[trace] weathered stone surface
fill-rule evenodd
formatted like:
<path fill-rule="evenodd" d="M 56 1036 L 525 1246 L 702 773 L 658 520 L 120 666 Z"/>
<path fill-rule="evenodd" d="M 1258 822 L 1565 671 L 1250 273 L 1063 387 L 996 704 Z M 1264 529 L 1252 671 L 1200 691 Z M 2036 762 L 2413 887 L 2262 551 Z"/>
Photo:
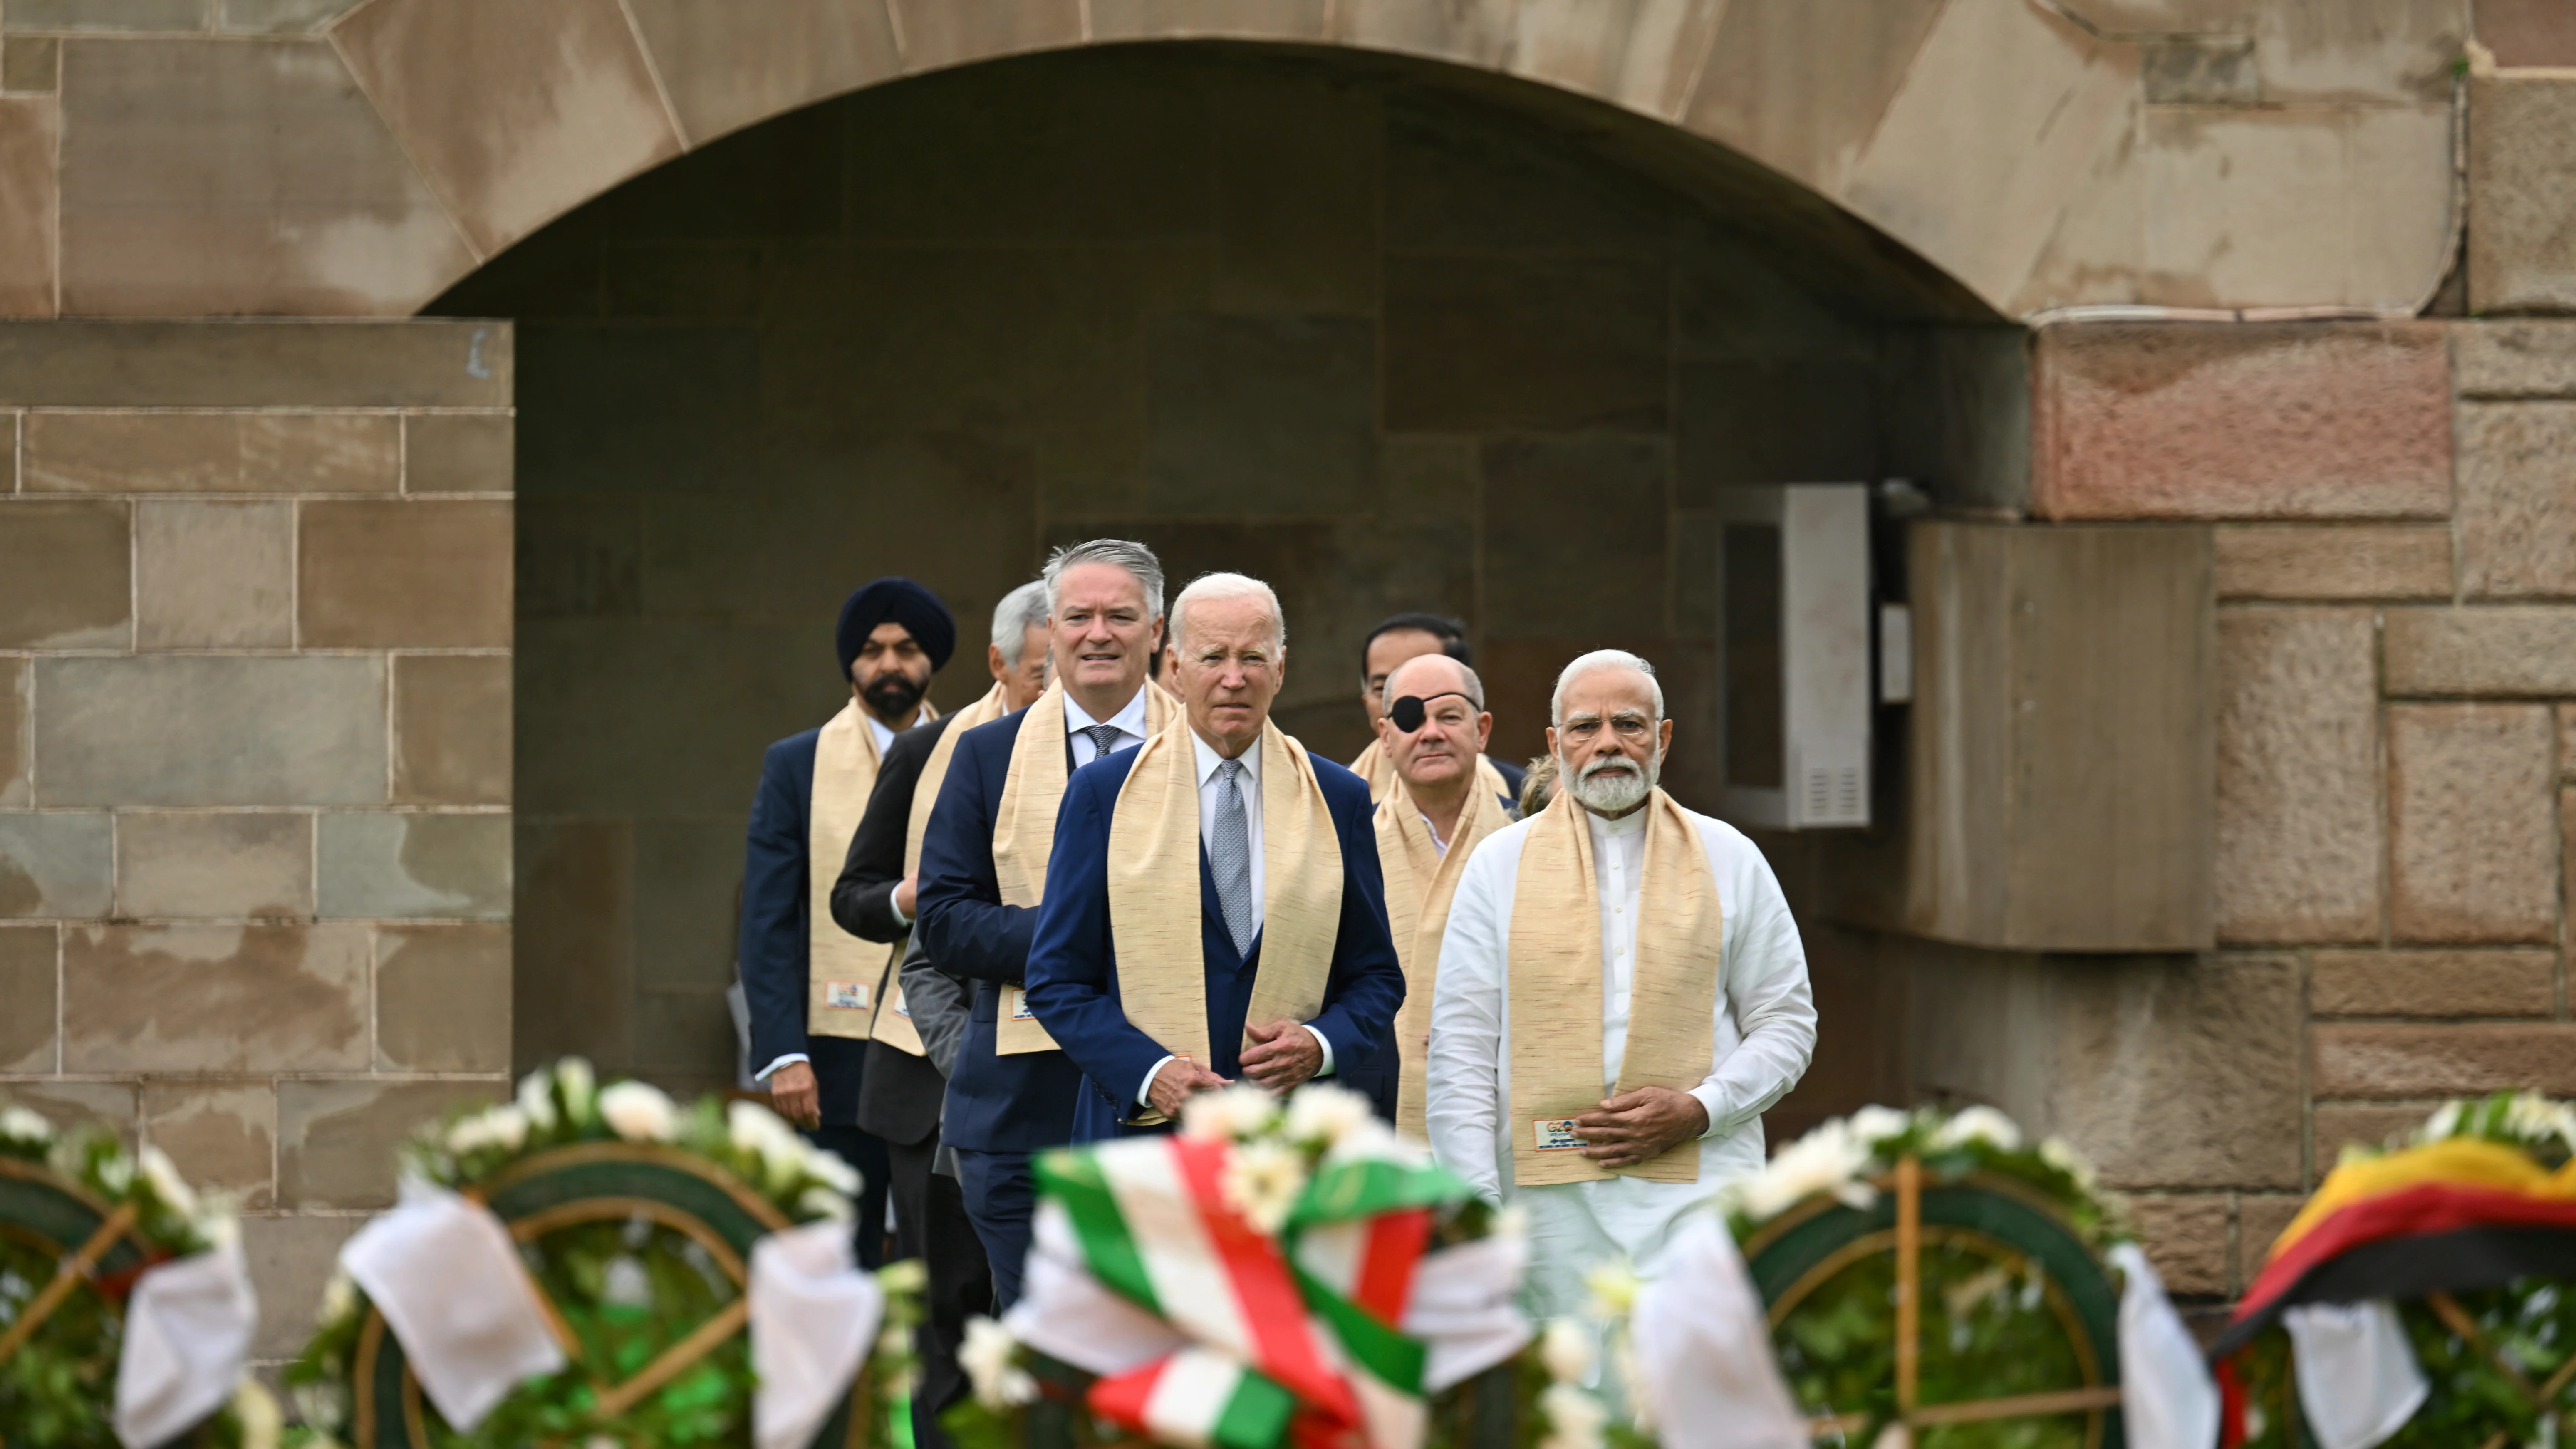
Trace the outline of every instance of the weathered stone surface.
<path fill-rule="evenodd" d="M 368 1066 L 367 1017 L 368 940 L 364 927 L 336 925 L 164 926 L 99 925 L 73 928 L 65 940 L 63 1060 L 67 1071 L 235 1072 L 361 1070 Z"/>
<path fill-rule="evenodd" d="M 308 1344 L 316 1326 L 325 1288 L 335 1270 L 339 1248 L 367 1221 L 364 1216 L 256 1215 L 241 1219 L 243 1251 L 262 1310 L 252 1350 L 255 1357 L 270 1360 L 293 1358 Z"/>
<path fill-rule="evenodd" d="M 2182 36 L 2145 45 L 2140 77 L 2148 104 L 2252 105 L 2261 99 L 2261 76 L 2252 36 Z"/>
<path fill-rule="evenodd" d="M 753 20 L 742 12 L 679 0 L 630 0 L 629 7 L 688 140 L 696 145 L 749 124 L 899 73 L 903 65 L 889 15 L 878 5 L 850 5 L 839 0 L 766 0 Z"/>
<path fill-rule="evenodd" d="M 35 94 L 52 94 L 58 89 L 60 42 L 56 37 L 23 35 L 11 40 L 0 52 L 0 89 Z"/>
<path fill-rule="evenodd" d="M 2241 1293 L 2262 1271 L 2272 1245 L 2305 1205 L 2305 1198 L 2295 1195 L 2242 1195 L 2237 1203 L 2237 1276 L 2229 1291 Z M 2321 1159 L 2332 1162 L 2332 1151 L 2320 1151 Z"/>
<path fill-rule="evenodd" d="M 2576 1090 L 2576 1023 L 2426 1025 L 2422 1024 L 2320 1024 L 2311 1028 L 2312 1085 L 2319 1097 L 2384 1098 L 2439 1098 L 2514 1089 L 2565 1095 Z"/>
<path fill-rule="evenodd" d="M 2220 598 L 2286 600 L 2342 600 L 2451 597 L 2452 590 L 2452 540 L 2445 525 L 2226 525 L 2214 529 L 2216 587 Z"/>
<path fill-rule="evenodd" d="M 1211 299 L 1220 311 L 1372 316 L 1377 306 L 1386 119 L 1377 99 L 1328 85 L 1229 85 L 1209 98 L 1215 114 L 1217 177 L 1260 176 L 1258 186 L 1219 184 L 1215 189 L 1217 245 Z M 1095 33 L 1102 23 L 1101 5 L 1092 6 Z M 1243 9 L 1221 0 L 1210 12 Z"/>
<path fill-rule="evenodd" d="M 2545 320 L 2483 320 L 2452 323 L 2454 385 L 2462 399 L 2576 398 L 2576 322 Z"/>
<path fill-rule="evenodd" d="M 1659 430 L 1667 424 L 1667 287 L 1662 267 L 1651 262 L 1601 258 L 1395 255 L 1386 259 L 1384 347 L 1386 425 L 1390 430 L 1571 429 Z"/>
<path fill-rule="evenodd" d="M 2464 405 L 2458 411 L 2458 521 L 2462 588 L 2470 596 L 2567 596 L 2576 593 L 2576 464 L 2569 461 L 2576 444 L 2576 405 L 2540 402 Z"/>
<path fill-rule="evenodd" d="M 711 985 L 720 992 L 731 980 L 734 883 L 742 872 L 743 830 L 735 817 L 638 821 L 634 829 L 633 862 L 634 973 L 638 987 L 650 990 L 703 991 Z"/>
<path fill-rule="evenodd" d="M 176 412 L 76 413 L 36 411 L 25 419 L 26 490 L 110 493 L 393 493 L 400 478 L 399 419 L 382 415 Z"/>
<path fill-rule="evenodd" d="M 105 915 L 112 901 L 111 819 L 103 813 L 9 813 L 0 813 L 0 918 L 73 918 Z"/>
<path fill-rule="evenodd" d="M 1742 361 L 1690 361 L 1679 366 L 1676 499 L 1690 506 L 1708 506 L 1726 486 L 1751 483 L 1855 481 L 1881 477 L 1874 365 L 1867 359 L 1790 357 Z"/>
<path fill-rule="evenodd" d="M 394 662 L 394 721 L 396 744 L 392 798 L 399 804 L 506 804 L 510 800 L 512 723 L 511 706 L 512 660 L 505 656 L 397 656 Z"/>
<path fill-rule="evenodd" d="M 58 102 L 53 95 L 0 98 L 0 316 L 49 317 L 55 313 L 58 174 L 53 162 L 60 127 Z M 0 61 L 15 70 L 23 49 L 50 49 L 53 43 L 11 40 Z M 43 56 L 42 80 L 45 91 L 54 89 L 55 67 L 50 56 Z"/>
<path fill-rule="evenodd" d="M 1589 0 L 1529 0 L 1517 8 L 1512 48 L 1504 64 L 1514 73 L 1605 99 L 1650 115 L 1676 120 L 1702 65 L 1710 63 L 1709 50 L 1728 7 L 1722 0 L 1646 0 L 1602 6 Z"/>
<path fill-rule="evenodd" d="M 19 0 L 8 9 L 6 28 L 9 32 L 34 31 L 77 33 L 92 32 L 193 33 L 206 29 L 206 6 L 203 0 Z"/>
<path fill-rule="evenodd" d="M 312 818 L 303 814 L 225 812 L 125 813 L 117 822 L 117 885 L 119 914 L 138 918 L 309 918 L 313 912 Z"/>
<path fill-rule="evenodd" d="M 221 313 L 353 315 L 410 313 L 475 261 L 332 47 L 324 44 L 221 44 L 155 39 L 67 44 L 63 61 L 61 173 L 62 310 L 85 315 L 188 316 Z"/>
<path fill-rule="evenodd" d="M 322 29 L 364 0 L 217 0 L 216 28 L 219 33 L 264 34 L 310 33 Z"/>
<path fill-rule="evenodd" d="M 309 805 L 382 803 L 386 791 L 385 661 L 367 657 L 235 657 L 166 655 L 131 658 L 38 660 L 35 667 L 36 751 L 47 805 Z"/>
<path fill-rule="evenodd" d="M 1009 0 L 887 0 L 902 38 L 905 70 L 916 72 L 1004 54 L 1071 44 L 1082 38 L 1082 18 L 1077 0 L 1035 0 L 1031 3 L 1013 3 Z"/>
<path fill-rule="evenodd" d="M 2576 305 L 2576 196 L 2555 181 L 2576 166 L 2576 84 L 2561 74 L 2504 74 L 2474 75 L 2469 82 L 2467 259 L 2469 303 L 2472 312 L 2565 311 Z"/>
<path fill-rule="evenodd" d="M 0 808 L 14 808 L 28 805 L 31 792 L 29 736 L 27 716 L 31 668 L 24 658 L 0 658 Z"/>
<path fill-rule="evenodd" d="M 121 501 L 20 500 L 0 501 L 0 648 L 123 648 L 131 641 L 129 505 Z"/>
<path fill-rule="evenodd" d="M 58 936 L 53 926 L 0 926 L 0 1000 L 10 1003 L 10 1010 L 0 1014 L 0 1072 L 52 1072 L 55 1068 L 55 1038 Z"/>
<path fill-rule="evenodd" d="M 2553 817 L 2554 731 L 2550 711 L 2538 705 L 2402 704 L 2388 706 L 2391 927 L 2398 940 L 2441 942 L 2555 942 L 2558 884 L 2549 864 L 2557 846 Z"/>
<path fill-rule="evenodd" d="M 137 649 L 283 647 L 293 643 L 294 509 L 290 503 L 141 500 L 135 505 L 136 643 Z"/>
<path fill-rule="evenodd" d="M 2556 709 L 2559 771 L 2562 779 L 2576 779 L 2576 704 L 2561 703 Z M 6 778 L 6 745 L 0 745 L 0 781 Z"/>
<path fill-rule="evenodd" d="M 388 322 L 334 321 L 314 324 L 229 320 L 0 323 L 0 400 L 13 405 L 80 407 L 508 407 L 513 397 L 512 328 L 508 322 L 420 318 Z"/>
<path fill-rule="evenodd" d="M 2217 690 L 2217 850 L 2213 871 L 2218 932 L 2222 940 L 2252 942 L 2375 941 L 2380 931 L 2379 889 L 2383 846 L 2373 620 L 2367 609 L 2228 609 L 2219 612 Z"/>
<path fill-rule="evenodd" d="M 732 1076 L 731 1063 L 740 1055 L 721 988 L 688 991 L 645 991 L 638 993 L 632 1057 L 636 1069 L 657 1081 L 684 1082 L 699 1091 L 723 1089 Z"/>
<path fill-rule="evenodd" d="M 419 1072 L 506 1072 L 510 1069 L 511 933 L 506 925 L 394 927 L 378 933 L 376 977 L 377 1056 L 380 1070 Z"/>
<path fill-rule="evenodd" d="M 1497 66 L 1508 52 L 1513 39 L 1516 5 L 1502 0 L 1466 0 L 1433 6 L 1410 4 L 1402 0 L 1353 0 L 1337 7 L 1331 19 L 1336 37 L 1367 48 L 1430 56 L 1485 68 Z"/>
<path fill-rule="evenodd" d="M 2476 608 L 2393 608 L 2384 613 L 2384 666 L 2386 691 L 2395 696 L 2546 696 L 2576 693 L 2576 608 L 2525 605 Z"/>
<path fill-rule="evenodd" d="M 2476 39 L 2492 51 L 2499 66 L 2517 68 L 2576 66 L 2576 16 L 2553 0 L 2480 0 L 2475 13 Z"/>
<path fill-rule="evenodd" d="M 1669 454 L 1660 439 L 1601 438 L 1517 441 L 1488 443 L 1482 458 L 1488 589 L 1484 625 L 1501 636 L 1609 635 L 1645 628 L 1660 630 L 1666 592 L 1660 560 L 1633 548 L 1662 530 Z M 1626 557 L 1628 566 L 1569 576 L 1561 562 L 1572 557 Z"/>
<path fill-rule="evenodd" d="M 232 1194 L 244 1208 L 262 1208 L 272 1200 L 276 1118 L 275 1090 L 270 1084 L 144 1083 L 141 1104 L 144 1139 L 168 1153 L 189 1182 L 199 1190 Z"/>
<path fill-rule="evenodd" d="M 1280 512 L 1305 515 L 1366 510 L 1374 482 L 1377 365 L 1374 328 L 1358 319 L 1184 317 L 1158 320 L 1150 340 L 1149 497 L 1157 512 L 1182 515 Z"/>
<path fill-rule="evenodd" d="M 2143 1245 L 2170 1293 L 2219 1296 L 2231 1289 L 2230 1206 L 2225 1194 L 2147 1195 L 2131 1198 L 2128 1205 Z"/>
<path fill-rule="evenodd" d="M 1942 6 L 1926 0 L 1765 0 L 1728 4 L 1701 78 L 1692 92 L 1687 128 L 1727 144 L 1829 193 L 1837 192 L 1896 94 Z"/>
<path fill-rule="evenodd" d="M 2310 1006 L 2318 1016 L 2468 1017 L 2553 1015 L 2556 995 L 2556 956 L 2548 950 L 2443 951 L 2319 951 L 2310 958 Z"/>
<path fill-rule="evenodd" d="M 510 505 L 504 501 L 317 502 L 304 506 L 299 537 L 299 638 L 306 647 L 507 647 L 511 637 L 512 527 Z"/>
<path fill-rule="evenodd" d="M 38 1112 L 63 1131 L 105 1127 L 129 1147 L 135 1143 L 137 1124 L 137 1088 L 133 1083 L 45 1081 L 21 1081 L 0 1085 L 0 1097 Z"/>
<path fill-rule="evenodd" d="M 549 820 L 517 819 L 519 902 L 513 919 L 514 954 L 543 968 L 513 972 L 513 1059 L 542 1061 L 568 1052 L 607 1062 L 624 1061 L 630 1048 L 635 998 L 635 841 L 631 819 Z"/>
<path fill-rule="evenodd" d="M 1090 36 L 1095 39 L 1189 38 L 1226 36 L 1291 40 L 1320 40 L 1325 36 L 1328 0 L 1091 0 L 1087 7 Z"/>
<path fill-rule="evenodd" d="M 368 813 L 323 814 L 319 823 L 319 914 L 326 918 L 506 918 L 510 910 L 511 825 L 508 816 Z"/>
<path fill-rule="evenodd" d="M 2040 332 L 2035 355 L 2033 506 L 2051 518 L 2443 516 L 2450 503 L 2451 403 L 2444 329 L 2434 323 L 2114 324 L 2054 326 Z"/>
<path fill-rule="evenodd" d="M 373 1209 L 393 1203 L 397 1146 L 414 1130 L 463 1105 L 498 1099 L 508 1093 L 506 1079 L 485 1083 L 465 1081 L 403 1082 L 345 1081 L 282 1082 L 279 1087 L 279 1196 L 281 1203 L 308 1208 Z"/>
<path fill-rule="evenodd" d="M 411 493 L 510 492 L 514 490 L 514 420 L 506 414 L 422 414 L 405 419 L 404 491 Z"/>

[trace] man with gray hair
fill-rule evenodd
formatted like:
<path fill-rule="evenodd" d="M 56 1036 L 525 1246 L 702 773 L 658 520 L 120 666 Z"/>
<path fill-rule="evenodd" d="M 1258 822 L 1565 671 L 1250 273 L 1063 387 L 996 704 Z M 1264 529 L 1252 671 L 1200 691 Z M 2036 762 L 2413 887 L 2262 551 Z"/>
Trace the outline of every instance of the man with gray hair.
<path fill-rule="evenodd" d="M 1561 780 L 1549 807 L 1486 838 L 1463 868 L 1442 939 L 1429 1043 L 1428 1128 L 1435 1154 L 1492 1200 L 1526 1204 L 1531 1232 L 1530 1311 L 1542 1317 L 1582 1313 L 1589 1269 L 1622 1257 L 1651 1278 L 1678 1219 L 1723 1180 L 1763 1165 L 1761 1113 L 1795 1086 L 1813 1054 L 1815 1018 L 1801 940 L 1775 877 L 1754 845 L 1729 825 L 1681 808 L 1657 783 L 1674 729 L 1651 665 L 1633 654 L 1607 649 L 1575 658 L 1556 682 L 1548 740 Z"/>

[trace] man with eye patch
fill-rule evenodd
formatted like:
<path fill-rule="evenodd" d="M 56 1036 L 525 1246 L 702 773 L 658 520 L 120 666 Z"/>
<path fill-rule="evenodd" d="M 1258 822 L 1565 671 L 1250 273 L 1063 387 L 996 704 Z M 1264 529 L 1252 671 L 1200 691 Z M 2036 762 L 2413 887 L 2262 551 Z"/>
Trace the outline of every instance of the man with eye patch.
<path fill-rule="evenodd" d="M 1463 666 L 1472 666 L 1472 653 L 1462 621 L 1430 613 L 1408 611 L 1382 620 L 1369 634 L 1363 644 L 1362 700 L 1373 739 L 1349 767 L 1368 784 L 1373 802 L 1384 797 L 1395 774 L 1380 733 L 1386 709 L 1399 697 L 1385 688 L 1393 672 L 1410 661 L 1425 656 L 1447 657 Z M 1526 772 L 1516 765 L 1480 757 L 1478 770 L 1492 790 L 1517 798 Z"/>

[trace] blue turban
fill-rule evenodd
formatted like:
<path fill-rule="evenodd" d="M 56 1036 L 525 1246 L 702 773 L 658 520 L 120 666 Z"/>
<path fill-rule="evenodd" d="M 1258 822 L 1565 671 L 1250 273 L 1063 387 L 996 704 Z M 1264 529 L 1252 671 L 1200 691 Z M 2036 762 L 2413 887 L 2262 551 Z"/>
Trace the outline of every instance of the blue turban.
<path fill-rule="evenodd" d="M 836 631 L 836 650 L 842 678 L 848 680 L 851 667 L 875 628 L 889 622 L 902 625 L 928 654 L 934 670 L 944 667 L 953 653 L 956 635 L 954 620 L 946 607 L 933 592 L 906 577 L 890 576 L 873 581 L 854 592 L 842 606 Z"/>

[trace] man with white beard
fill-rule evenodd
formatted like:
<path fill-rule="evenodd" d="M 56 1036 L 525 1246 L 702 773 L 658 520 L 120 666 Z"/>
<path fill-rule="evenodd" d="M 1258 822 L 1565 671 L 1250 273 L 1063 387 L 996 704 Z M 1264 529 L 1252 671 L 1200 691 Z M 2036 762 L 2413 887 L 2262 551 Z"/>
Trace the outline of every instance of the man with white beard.
<path fill-rule="evenodd" d="M 1651 664 L 1632 654 L 1606 649 L 1575 658 L 1557 680 L 1547 740 L 1563 781 L 1548 809 L 1488 836 L 1464 866 L 1442 938 L 1428 1054 L 1428 1132 L 1438 1158 L 1491 1199 L 1525 1204 L 1532 1238 L 1527 1307 L 1541 1317 L 1584 1313 L 1587 1273 L 1622 1256 L 1651 1278 L 1678 1218 L 1727 1178 L 1762 1166 L 1761 1113 L 1796 1085 L 1812 1054 L 1816 1022 L 1800 937 L 1772 871 L 1752 843 L 1727 824 L 1683 809 L 1657 786 L 1673 732 Z"/>

